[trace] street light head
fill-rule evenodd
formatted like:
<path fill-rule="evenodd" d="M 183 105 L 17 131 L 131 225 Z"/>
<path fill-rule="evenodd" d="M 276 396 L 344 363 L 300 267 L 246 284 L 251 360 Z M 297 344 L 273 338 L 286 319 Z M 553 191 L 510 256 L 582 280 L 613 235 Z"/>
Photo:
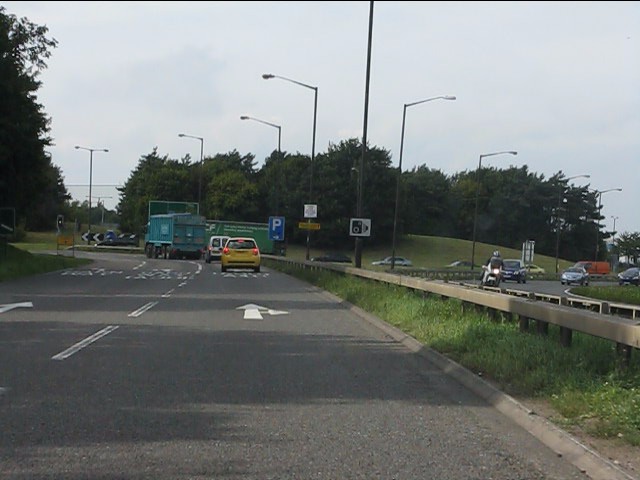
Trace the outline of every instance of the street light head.
<path fill-rule="evenodd" d="M 103 152 L 109 152 L 109 150 L 107 149 L 103 149 Z"/>
<path fill-rule="evenodd" d="M 510 152 L 506 152 L 513 155 L 517 155 L 519 153 L 516 151 L 508 151 Z"/>
<path fill-rule="evenodd" d="M 180 133 L 179 135 L 178 133 L 178 137 L 183 137 L 186 135 L 182 133 Z"/>
<path fill-rule="evenodd" d="M 456 100 L 456 96 L 443 96 L 442 98 L 446 100 Z"/>
<path fill-rule="evenodd" d="M 250 118 L 247 116 L 243 116 L 245 115 L 239 117 L 241 118 L 239 119 L 243 120 L 247 120 Z"/>
<path fill-rule="evenodd" d="M 263 74 L 262 77 L 264 79 L 269 79 L 274 78 L 274 75 L 272 74 Z"/>
<path fill-rule="evenodd" d="M 77 145 L 73 148 L 77 149 L 80 149 L 80 146 Z"/>

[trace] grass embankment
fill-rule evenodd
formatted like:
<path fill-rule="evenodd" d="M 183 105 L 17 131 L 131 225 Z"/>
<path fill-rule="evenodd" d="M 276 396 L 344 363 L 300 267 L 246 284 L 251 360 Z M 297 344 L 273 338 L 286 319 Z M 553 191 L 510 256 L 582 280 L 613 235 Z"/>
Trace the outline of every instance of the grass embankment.
<path fill-rule="evenodd" d="M 52 232 L 28 232 L 25 241 L 14 244 L 9 244 L 1 247 L 0 256 L 0 281 L 5 281 L 31 275 L 68 268 L 91 263 L 91 260 L 71 257 L 67 252 L 60 251 L 60 255 L 29 253 L 40 251 L 56 251 L 56 234 Z"/>
<path fill-rule="evenodd" d="M 612 342 L 575 332 L 571 348 L 560 347 L 560 330 L 550 324 L 548 337 L 520 333 L 516 323 L 491 321 L 488 316 L 474 312 L 463 312 L 459 300 L 443 300 L 433 297 L 423 298 L 421 294 L 402 287 L 383 284 L 333 273 L 302 270 L 275 262 L 267 262 L 271 266 L 296 276 L 327 290 L 375 315 L 405 332 L 429 347 L 442 353 L 474 372 L 479 372 L 499 385 L 504 391 L 522 399 L 531 398 L 547 400 L 562 416 L 557 422 L 564 425 L 577 425 L 594 435 L 605 438 L 617 438 L 632 445 L 640 446 L 640 360 L 636 354 L 628 367 L 622 365 Z"/>

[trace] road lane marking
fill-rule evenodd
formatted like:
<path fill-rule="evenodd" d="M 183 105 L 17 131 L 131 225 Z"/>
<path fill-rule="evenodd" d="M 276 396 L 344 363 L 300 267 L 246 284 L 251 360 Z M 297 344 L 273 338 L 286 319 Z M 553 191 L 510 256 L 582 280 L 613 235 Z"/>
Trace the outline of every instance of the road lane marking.
<path fill-rule="evenodd" d="M 262 320 L 263 318 L 262 314 L 268 314 L 274 316 L 288 314 L 289 312 L 285 311 L 281 311 L 270 309 L 266 307 L 254 304 L 248 304 L 235 308 L 239 310 L 244 310 L 244 314 L 243 318 L 246 320 Z"/>
<path fill-rule="evenodd" d="M 163 293 L 162 298 L 169 298 L 174 291 L 176 289 L 172 289 L 170 290 L 164 294 Z"/>
<path fill-rule="evenodd" d="M 77 343 L 71 347 L 51 357 L 54 360 L 63 360 L 67 358 L 76 353 L 87 346 L 101 338 L 107 335 L 118 328 L 118 326 L 109 326 L 92 335 Z"/>
<path fill-rule="evenodd" d="M 18 308 L 32 308 L 33 306 L 32 302 L 22 302 L 20 303 L 16 303 L 10 304 L 0 305 L 0 313 L 4 313 L 13 309 Z"/>
<path fill-rule="evenodd" d="M 150 302 L 146 304 L 138 309 L 132 312 L 127 316 L 129 317 L 138 317 L 147 311 L 155 306 L 159 302 L 155 301 L 157 302 Z"/>

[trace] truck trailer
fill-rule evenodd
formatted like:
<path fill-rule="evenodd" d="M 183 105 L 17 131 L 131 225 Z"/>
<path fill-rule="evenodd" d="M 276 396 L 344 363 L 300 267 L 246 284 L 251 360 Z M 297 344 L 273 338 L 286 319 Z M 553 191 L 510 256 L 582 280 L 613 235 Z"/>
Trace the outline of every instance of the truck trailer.
<path fill-rule="evenodd" d="M 145 236 L 145 253 L 148 258 L 155 258 L 176 259 L 187 258 L 200 259 L 206 244 L 206 221 L 204 217 L 188 213 L 171 213 L 165 214 L 150 215 Z"/>

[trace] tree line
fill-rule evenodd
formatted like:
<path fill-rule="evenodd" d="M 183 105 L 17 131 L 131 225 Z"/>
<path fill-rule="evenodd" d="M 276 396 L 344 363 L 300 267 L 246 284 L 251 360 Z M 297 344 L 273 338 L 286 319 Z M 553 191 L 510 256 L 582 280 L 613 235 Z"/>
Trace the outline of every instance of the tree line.
<path fill-rule="evenodd" d="M 298 224 L 305 221 L 303 209 L 305 204 L 317 204 L 320 229 L 313 233 L 314 245 L 328 248 L 343 247 L 349 244 L 349 219 L 357 216 L 359 164 L 362 151 L 360 140 L 353 138 L 329 145 L 327 151 L 316 154 L 313 167 L 309 156 L 273 151 L 259 169 L 253 153 L 243 154 L 236 151 L 204 157 L 202 162 L 192 162 L 189 154 L 179 160 L 161 156 L 156 149 L 140 158 L 137 167 L 120 189 L 120 201 L 117 208 L 123 230 L 138 232 L 147 221 L 149 200 L 197 202 L 200 182 L 202 186 L 200 213 L 210 220 L 229 220 L 266 223 L 269 216 L 285 216 L 286 238 L 292 243 L 305 243 L 306 231 L 299 229 Z M 400 173 L 397 234 L 436 235 L 472 240 L 474 220 L 477 224 L 476 241 L 519 249 L 525 240 L 535 240 L 537 253 L 554 256 L 557 248 L 562 259 L 595 259 L 597 242 L 599 256 L 604 258 L 606 251 L 604 241 L 612 232 L 603 231 L 599 222 L 604 218 L 598 209 L 596 192 L 585 186 L 571 186 L 561 171 L 548 178 L 530 171 L 527 166 L 498 169 L 491 167 L 448 175 L 424 164 Z M 398 168 L 392 164 L 390 151 L 372 145 L 366 149 L 363 176 L 363 217 L 372 219 L 371 243 L 390 243 L 393 234 Z"/>

